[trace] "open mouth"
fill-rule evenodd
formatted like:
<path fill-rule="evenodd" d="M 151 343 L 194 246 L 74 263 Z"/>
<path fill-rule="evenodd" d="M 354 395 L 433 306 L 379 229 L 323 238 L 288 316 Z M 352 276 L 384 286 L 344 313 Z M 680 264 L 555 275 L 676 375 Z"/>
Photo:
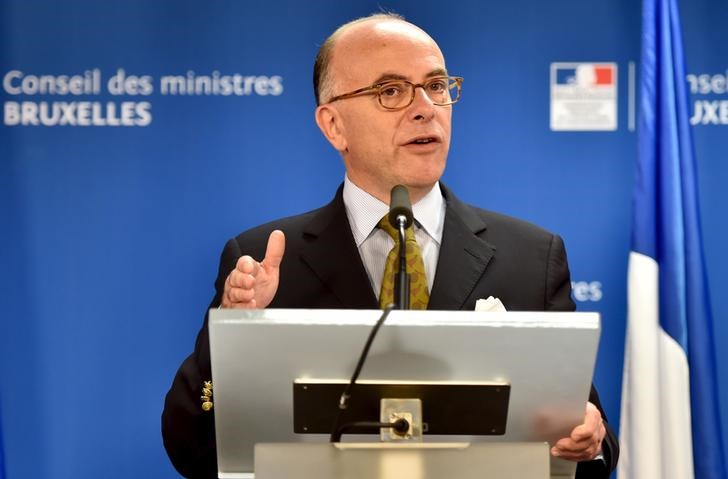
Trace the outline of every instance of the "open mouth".
<path fill-rule="evenodd" d="M 427 144 L 435 142 L 437 142 L 437 139 L 433 137 L 425 137 L 421 138 L 418 138 L 413 140 L 408 143 L 410 144 Z"/>

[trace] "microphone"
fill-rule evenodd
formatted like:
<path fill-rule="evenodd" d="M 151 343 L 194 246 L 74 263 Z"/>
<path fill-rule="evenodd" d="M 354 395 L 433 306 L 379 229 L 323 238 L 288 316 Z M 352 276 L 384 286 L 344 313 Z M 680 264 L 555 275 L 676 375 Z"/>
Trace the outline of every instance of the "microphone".
<path fill-rule="evenodd" d="M 396 309 L 405 310 L 409 309 L 410 289 L 410 276 L 406 271 L 406 248 L 405 229 L 409 228 L 413 222 L 413 216 L 411 204 L 408 191 L 406 187 L 402 185 L 397 185 L 392 188 L 390 196 L 390 211 L 388 217 L 390 223 L 399 233 L 399 264 L 398 271 L 395 276 L 394 300 Z"/>
<path fill-rule="evenodd" d="M 389 222 L 395 229 L 399 229 L 399 225 L 400 217 L 403 217 L 405 224 L 405 229 L 410 227 L 413 222 L 413 214 L 408 191 L 406 187 L 402 185 L 397 185 L 392 188 L 390 198 L 390 211 L 388 215 Z"/>

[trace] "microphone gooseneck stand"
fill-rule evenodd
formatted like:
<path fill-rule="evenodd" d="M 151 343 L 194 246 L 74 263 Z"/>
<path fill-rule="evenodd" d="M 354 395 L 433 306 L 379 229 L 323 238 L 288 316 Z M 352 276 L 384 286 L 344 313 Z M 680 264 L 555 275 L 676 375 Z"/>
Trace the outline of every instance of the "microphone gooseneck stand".
<path fill-rule="evenodd" d="M 408 218 L 404 215 L 398 215 L 396 219 L 397 224 L 396 226 L 399 236 L 399 266 L 398 271 L 395 276 L 395 291 L 394 295 L 395 309 L 404 310 L 410 309 L 410 275 L 406 269 L 406 239 L 405 232 Z"/>
<path fill-rule="evenodd" d="M 413 223 L 413 217 L 411 205 L 407 188 L 401 185 L 397 185 L 392 189 L 390 199 L 390 211 L 388 217 L 390 224 L 398 230 L 399 240 L 399 252 L 398 271 L 395 275 L 394 304 L 385 307 L 379 319 L 372 329 L 363 349 L 350 381 L 340 396 L 337 413 L 334 422 L 329 442 L 340 442 L 343 433 L 354 428 L 365 428 L 377 429 L 389 427 L 399 433 L 407 431 L 410 426 L 408 421 L 402 418 L 390 423 L 371 421 L 357 421 L 345 423 L 340 426 L 343 412 L 347 409 L 356 381 L 367 357 L 372 343 L 377 333 L 392 309 L 406 310 L 410 308 L 410 276 L 406 270 L 406 229 Z"/>

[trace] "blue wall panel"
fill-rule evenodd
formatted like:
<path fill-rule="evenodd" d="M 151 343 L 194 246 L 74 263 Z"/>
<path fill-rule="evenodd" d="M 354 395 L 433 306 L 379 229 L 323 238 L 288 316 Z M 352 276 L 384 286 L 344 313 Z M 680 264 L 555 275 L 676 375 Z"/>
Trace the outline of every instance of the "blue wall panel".
<path fill-rule="evenodd" d="M 579 310 L 602 312 L 603 330 L 595 379 L 612 423 L 618 424 L 626 303 L 626 270 L 630 231 L 631 192 L 636 156 L 636 135 L 629 127 L 629 64 L 639 62 L 641 2 L 587 0 L 483 2 L 465 0 L 443 9 L 443 2 L 225 1 L 95 2 L 91 1 L 5 0 L 0 8 L 0 68 L 4 122 L 0 129 L 0 311 L 0 406 L 8 477 L 176 477 L 162 449 L 159 421 L 163 398 L 179 363 L 189 353 L 211 295 L 220 251 L 227 238 L 267 220 L 312 209 L 329 200 L 343 176 L 343 165 L 314 125 L 311 68 L 317 48 L 338 24 L 384 7 L 400 13 L 429 32 L 441 44 L 451 72 L 465 77 L 463 100 L 453 108 L 453 143 L 444 180 L 466 201 L 533 221 L 565 237 L 573 278 L 580 286 Z M 728 283 L 727 230 L 722 210 L 727 201 L 728 102 L 724 121 L 695 125 L 705 239 L 718 345 L 728 339 L 728 300 L 720 288 Z M 617 64 L 618 128 L 607 132 L 556 132 L 549 129 L 549 67 L 553 62 L 613 62 Z M 722 38 L 728 6 L 716 0 L 682 2 L 688 69 L 692 75 L 727 75 L 728 46 Z M 125 101 L 139 105 L 151 121 L 143 126 L 13 126 L 13 104 L 75 102 L 96 103 L 104 122 L 115 121 Z M 102 80 L 99 93 L 75 95 L 15 93 L 22 79 L 16 75 L 81 75 L 96 68 Z M 163 94 L 162 77 L 189 75 L 253 77 L 246 95 Z M 152 93 L 134 93 L 133 79 L 126 94 L 109 93 L 107 81 L 121 69 L 128 76 L 149 77 Z M 724 408 L 728 401 L 728 356 L 719 350 L 719 375 Z M 693 94 L 693 101 L 727 102 L 725 91 Z M 145 123 L 145 115 L 134 114 L 129 121 Z"/>

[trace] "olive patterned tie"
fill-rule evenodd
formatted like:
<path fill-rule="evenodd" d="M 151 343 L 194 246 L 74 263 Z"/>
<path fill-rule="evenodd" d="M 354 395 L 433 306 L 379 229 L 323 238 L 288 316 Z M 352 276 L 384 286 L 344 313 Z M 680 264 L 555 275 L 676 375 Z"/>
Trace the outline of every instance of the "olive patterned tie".
<path fill-rule="evenodd" d="M 421 250 L 415 239 L 413 225 L 405 230 L 406 250 L 406 266 L 407 272 L 410 276 L 410 309 L 417 310 L 423 310 L 427 309 L 429 298 L 428 285 Z M 379 299 L 380 307 L 383 308 L 394 302 L 395 275 L 398 269 L 399 235 L 397 230 L 390 224 L 386 214 L 380 221 L 378 226 L 389 234 L 396 243 L 387 256 Z"/>

